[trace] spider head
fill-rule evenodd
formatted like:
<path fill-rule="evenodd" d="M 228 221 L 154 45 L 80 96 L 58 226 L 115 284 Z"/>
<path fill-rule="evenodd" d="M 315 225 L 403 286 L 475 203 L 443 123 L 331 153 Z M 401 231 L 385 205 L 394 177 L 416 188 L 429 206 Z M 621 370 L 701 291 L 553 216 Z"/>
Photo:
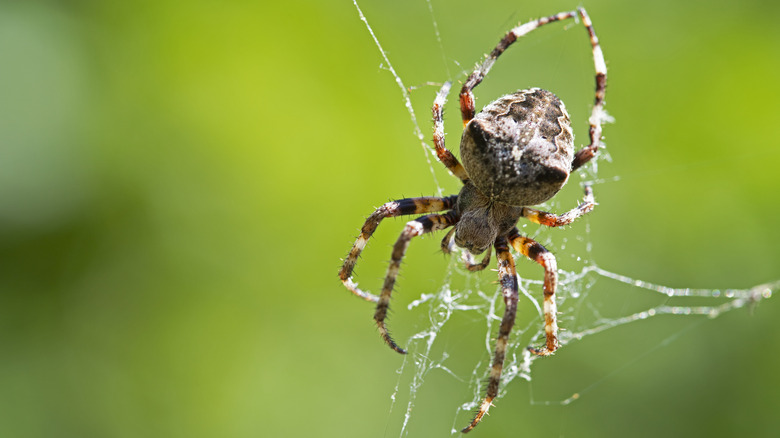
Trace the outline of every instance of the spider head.
<path fill-rule="evenodd" d="M 460 220 L 456 225 L 456 229 L 454 239 L 457 246 L 467 249 L 472 255 L 479 255 L 489 248 L 496 239 L 498 232 L 490 222 L 488 212 L 484 209 L 475 209 L 467 212 L 461 216 Z"/>
<path fill-rule="evenodd" d="M 479 255 L 489 248 L 495 241 L 498 236 L 506 234 L 512 229 L 522 213 L 522 208 L 494 202 L 480 192 L 469 180 L 464 185 L 458 196 L 457 207 L 459 219 L 455 226 L 455 234 L 454 239 L 457 246 L 467 249 L 472 255 Z"/>

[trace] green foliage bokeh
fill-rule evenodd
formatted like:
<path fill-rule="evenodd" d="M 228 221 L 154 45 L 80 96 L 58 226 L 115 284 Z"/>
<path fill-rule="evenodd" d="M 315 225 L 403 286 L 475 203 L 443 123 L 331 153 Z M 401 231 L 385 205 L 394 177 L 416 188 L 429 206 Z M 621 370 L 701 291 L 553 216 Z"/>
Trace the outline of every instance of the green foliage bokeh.
<path fill-rule="evenodd" d="M 401 359 L 382 345 L 373 330 L 371 305 L 348 296 L 335 274 L 366 214 L 389 198 L 435 194 L 436 187 L 397 87 L 350 1 L 53 1 L 0 2 L 0 416 L 0 437 L 119 437 L 396 436 L 399 426 L 388 408 Z M 780 278 L 777 123 L 780 119 L 780 7 L 770 1 L 671 2 L 584 1 L 603 45 L 609 68 L 608 109 L 617 121 L 604 129 L 611 162 L 601 161 L 596 210 L 588 219 L 594 260 L 611 271 L 674 287 L 741 288 Z M 557 374 L 545 372 L 546 362 L 537 362 L 539 389 L 567 376 L 562 397 L 598 381 L 599 387 L 570 407 L 530 406 L 527 386 L 519 380 L 474 434 L 480 436 L 566 435 L 571 436 L 770 436 L 777 427 L 776 400 L 780 311 L 774 299 L 711 321 L 657 319 L 614 330 L 549 359 Z M 428 107 L 437 88 L 423 84 L 459 78 L 516 22 L 579 6 L 574 1 L 431 1 L 442 43 L 438 43 L 426 1 L 392 2 L 365 0 L 360 4 L 406 86 L 419 86 L 411 94 L 422 130 L 429 136 Z M 581 145 L 592 95 L 592 66 L 585 36 L 575 25 L 539 30 L 506 53 L 477 93 L 479 107 L 503 93 L 535 85 L 551 89 L 567 101 Z M 469 397 L 467 383 L 435 375 L 418 402 L 426 416 L 414 416 L 409 436 L 447 436 L 455 408 Z M 447 266 L 435 238 L 414 242 L 396 301 L 399 314 L 420 293 L 435 288 Z M 360 263 L 360 283 L 376 290 L 401 221 L 387 221 Z M 456 105 L 447 106 L 448 145 L 456 152 L 460 126 Z M 440 186 L 453 193 L 458 185 L 433 163 Z M 671 332 L 677 341 L 643 356 Z M 579 194 L 574 183 L 567 188 L 572 204 Z M 401 339 L 412 331 L 395 327 Z"/>

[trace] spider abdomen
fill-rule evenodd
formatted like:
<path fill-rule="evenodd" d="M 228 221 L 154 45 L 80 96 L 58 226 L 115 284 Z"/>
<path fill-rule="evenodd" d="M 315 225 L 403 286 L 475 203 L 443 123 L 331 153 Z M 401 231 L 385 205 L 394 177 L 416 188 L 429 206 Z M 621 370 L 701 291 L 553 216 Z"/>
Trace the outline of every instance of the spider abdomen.
<path fill-rule="evenodd" d="M 536 205 L 549 199 L 557 193 L 567 181 L 571 167 L 574 153 L 573 138 L 569 116 L 562 101 L 550 91 L 534 88 L 504 96 L 489 104 L 466 125 L 460 145 L 463 164 L 473 184 L 492 201 L 517 206 Z"/>

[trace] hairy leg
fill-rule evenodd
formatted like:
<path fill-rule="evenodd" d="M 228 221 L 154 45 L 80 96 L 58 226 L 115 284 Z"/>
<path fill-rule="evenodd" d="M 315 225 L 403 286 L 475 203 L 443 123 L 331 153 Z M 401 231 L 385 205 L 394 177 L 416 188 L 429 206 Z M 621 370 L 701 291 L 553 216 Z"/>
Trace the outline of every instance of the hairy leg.
<path fill-rule="evenodd" d="M 408 198 L 389 202 L 376 209 L 374 213 L 370 215 L 362 227 L 361 232 L 345 260 L 339 272 L 339 277 L 347 289 L 357 296 L 372 302 L 377 302 L 379 298 L 375 295 L 360 289 L 352 278 L 353 271 L 359 257 L 371 236 L 384 218 L 406 215 L 426 213 L 448 210 L 454 208 L 457 196 L 450 196 L 445 198 L 435 197 Z"/>
<path fill-rule="evenodd" d="M 545 322 L 544 324 L 546 339 L 546 345 L 542 348 L 527 348 L 533 353 L 542 356 L 546 356 L 552 354 L 559 346 L 557 334 L 558 330 L 557 319 L 557 308 L 555 300 L 555 296 L 557 284 L 557 264 L 554 255 L 540 244 L 532 239 L 520 235 L 518 229 L 514 228 L 510 233 L 508 238 L 513 248 L 518 252 L 542 266 L 545 272 L 543 284 L 544 298 L 543 309 Z"/>
<path fill-rule="evenodd" d="M 601 145 L 602 129 L 602 124 L 608 117 L 604 111 L 607 72 L 606 63 L 597 37 L 590 18 L 584 8 L 578 8 L 578 12 L 588 33 L 593 55 L 595 71 L 596 71 L 595 80 L 595 93 L 594 104 L 589 121 L 590 126 L 589 130 L 590 144 L 576 153 L 572 165 L 572 171 L 582 166 L 593 158 Z"/>
<path fill-rule="evenodd" d="M 385 321 L 389 307 L 390 300 L 402 259 L 412 239 L 425 233 L 444 229 L 451 226 L 455 223 L 455 215 L 449 212 L 444 214 L 433 214 L 420 217 L 408 223 L 394 245 L 390 262 L 381 293 L 378 300 L 374 317 L 381 336 L 391 348 L 404 355 L 406 351 L 397 345 L 388 332 Z"/>
<path fill-rule="evenodd" d="M 434 126 L 433 141 L 438 159 L 443 163 L 454 176 L 458 177 L 461 181 L 466 182 L 469 178 L 463 166 L 445 146 L 445 139 L 443 119 L 443 107 L 446 102 L 446 98 L 451 86 L 451 82 L 446 82 L 439 91 L 434 101 L 432 108 L 433 122 Z"/>
<path fill-rule="evenodd" d="M 514 259 L 508 248 L 506 238 L 499 236 L 494 245 L 498 262 L 499 279 L 505 304 L 505 309 L 496 341 L 496 350 L 491 368 L 485 397 L 473 420 L 462 432 L 466 433 L 473 429 L 482 419 L 492 405 L 492 401 L 498 394 L 499 385 L 507 348 L 509 335 L 514 325 L 516 316 L 518 299 L 518 283 Z"/>

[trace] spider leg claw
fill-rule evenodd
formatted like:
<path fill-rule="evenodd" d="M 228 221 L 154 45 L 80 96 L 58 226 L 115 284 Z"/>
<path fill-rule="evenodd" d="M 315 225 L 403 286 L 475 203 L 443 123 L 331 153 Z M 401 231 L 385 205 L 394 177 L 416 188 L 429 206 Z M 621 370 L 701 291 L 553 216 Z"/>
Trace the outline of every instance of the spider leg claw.
<path fill-rule="evenodd" d="M 471 431 L 482 419 L 486 414 L 489 415 L 488 411 L 490 407 L 494 406 L 492 403 L 492 397 L 487 397 L 482 403 L 474 418 L 468 426 L 461 430 L 461 433 L 467 433 Z"/>
<path fill-rule="evenodd" d="M 386 326 L 385 327 L 384 321 L 377 320 L 377 327 L 379 330 L 382 338 L 389 347 L 400 354 L 407 354 L 407 351 L 399 346 L 397 344 L 392 338 L 389 333 Z"/>
<path fill-rule="evenodd" d="M 408 353 L 406 350 L 398 346 L 393 340 L 389 339 L 385 339 L 386 343 L 395 351 L 399 353 L 404 355 Z"/>

